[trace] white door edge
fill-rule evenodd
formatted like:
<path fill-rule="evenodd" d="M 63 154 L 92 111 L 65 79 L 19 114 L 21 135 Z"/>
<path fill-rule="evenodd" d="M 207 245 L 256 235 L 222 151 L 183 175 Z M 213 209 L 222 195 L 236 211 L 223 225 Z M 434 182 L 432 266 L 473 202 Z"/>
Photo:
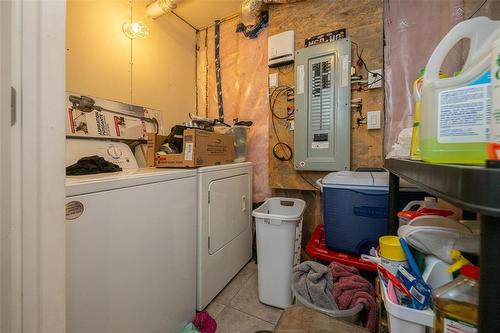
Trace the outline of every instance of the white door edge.
<path fill-rule="evenodd" d="M 10 14 L 11 41 L 4 43 L 5 39 L 2 33 L 2 57 L 9 52 L 11 65 L 11 78 L 2 75 L 1 87 L 12 86 L 17 90 L 17 122 L 12 126 L 6 126 L 5 117 L 8 107 L 1 103 L 0 135 L 9 138 L 8 149 L 2 146 L 2 152 L 8 152 L 7 156 L 3 156 L 0 168 L 0 182 L 8 185 L 0 189 L 1 195 L 8 198 L 9 212 L 2 211 L 0 217 L 1 237 L 10 241 L 2 243 L 0 254 L 2 271 L 0 275 L 0 290 L 2 297 L 0 305 L 0 333 L 32 332 L 37 333 L 65 333 L 65 291 L 64 164 L 65 52 L 65 2 L 60 0 L 54 1 L 14 1 L 2 1 L 0 12 L 3 18 Z"/>

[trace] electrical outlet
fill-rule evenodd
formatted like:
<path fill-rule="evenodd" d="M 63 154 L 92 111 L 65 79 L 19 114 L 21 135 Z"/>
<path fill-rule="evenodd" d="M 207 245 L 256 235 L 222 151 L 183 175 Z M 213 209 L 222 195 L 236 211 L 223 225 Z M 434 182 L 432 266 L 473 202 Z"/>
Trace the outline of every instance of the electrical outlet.
<path fill-rule="evenodd" d="M 379 111 L 370 111 L 368 112 L 367 113 L 367 129 L 380 129 L 381 127 L 381 112 Z"/>
<path fill-rule="evenodd" d="M 382 69 L 376 69 L 378 70 L 373 70 L 370 72 L 368 72 L 368 78 L 367 87 L 370 89 L 382 88 L 383 79 L 382 78 Z"/>
<path fill-rule="evenodd" d="M 278 87 L 278 73 L 273 73 L 269 75 L 269 87 L 271 88 Z"/>

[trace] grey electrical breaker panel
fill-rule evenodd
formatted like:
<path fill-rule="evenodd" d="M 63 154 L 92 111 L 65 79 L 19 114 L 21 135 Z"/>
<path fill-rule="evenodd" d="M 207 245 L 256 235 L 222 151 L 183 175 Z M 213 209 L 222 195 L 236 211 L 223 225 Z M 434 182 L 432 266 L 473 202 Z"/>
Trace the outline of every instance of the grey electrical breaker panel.
<path fill-rule="evenodd" d="M 350 169 L 351 86 L 350 72 L 351 68 L 351 41 L 348 37 L 332 42 L 316 45 L 296 51 L 295 64 L 295 118 L 294 141 L 294 164 L 296 170 L 335 171 Z"/>

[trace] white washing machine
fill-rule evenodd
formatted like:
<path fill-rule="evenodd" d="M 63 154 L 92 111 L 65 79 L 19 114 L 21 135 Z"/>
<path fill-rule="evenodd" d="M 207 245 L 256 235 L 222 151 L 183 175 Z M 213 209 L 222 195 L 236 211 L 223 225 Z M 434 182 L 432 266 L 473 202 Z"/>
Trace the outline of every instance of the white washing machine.
<path fill-rule="evenodd" d="M 182 169 L 138 169 L 134 156 L 126 144 L 107 141 L 67 139 L 67 166 L 83 156 L 98 155 L 123 167 L 122 172 L 84 176 L 70 176 L 66 178 L 66 213 L 67 329 L 67 333 L 177 333 L 182 331 L 183 326 L 194 318 L 196 303 L 196 259 L 197 181 L 196 170 Z"/>
<path fill-rule="evenodd" d="M 197 281 L 197 310 L 203 310 L 241 269 L 250 260 L 252 253 L 252 221 L 251 216 L 252 206 L 252 164 L 248 162 L 198 168 L 198 258 Z"/>

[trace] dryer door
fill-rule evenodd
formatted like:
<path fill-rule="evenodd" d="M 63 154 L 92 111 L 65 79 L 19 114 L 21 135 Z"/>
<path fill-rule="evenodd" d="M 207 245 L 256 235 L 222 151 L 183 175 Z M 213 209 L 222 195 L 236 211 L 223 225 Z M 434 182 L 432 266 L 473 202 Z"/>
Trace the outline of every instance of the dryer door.
<path fill-rule="evenodd" d="M 209 253 L 213 254 L 230 242 L 250 227 L 251 220 L 250 187 L 250 175 L 244 174 L 212 181 L 209 185 L 208 228 L 209 226 Z"/>

